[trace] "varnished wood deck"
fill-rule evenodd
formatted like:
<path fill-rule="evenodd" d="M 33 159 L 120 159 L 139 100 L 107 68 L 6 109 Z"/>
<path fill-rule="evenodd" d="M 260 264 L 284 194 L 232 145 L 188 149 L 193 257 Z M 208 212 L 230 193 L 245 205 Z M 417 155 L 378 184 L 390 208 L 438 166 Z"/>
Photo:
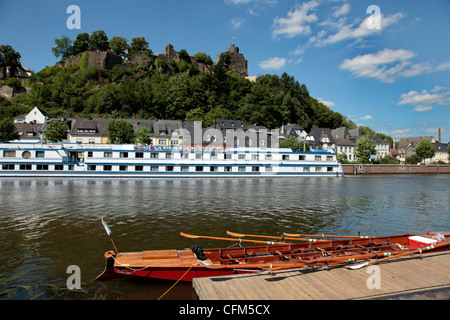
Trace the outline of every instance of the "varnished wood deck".
<path fill-rule="evenodd" d="M 368 267 L 356 270 L 341 268 L 311 272 L 303 272 L 299 270 L 283 271 L 268 273 L 248 274 L 207 278 L 197 278 L 193 280 L 194 292 L 200 300 L 339 300 L 373 298 L 396 293 L 403 293 L 417 290 L 442 287 L 449 288 L 450 282 L 450 252 L 440 252 L 424 255 L 420 258 L 410 258 L 395 260 L 377 265 L 381 275 L 380 289 L 368 289 L 367 281 L 374 273 L 368 273 Z"/>

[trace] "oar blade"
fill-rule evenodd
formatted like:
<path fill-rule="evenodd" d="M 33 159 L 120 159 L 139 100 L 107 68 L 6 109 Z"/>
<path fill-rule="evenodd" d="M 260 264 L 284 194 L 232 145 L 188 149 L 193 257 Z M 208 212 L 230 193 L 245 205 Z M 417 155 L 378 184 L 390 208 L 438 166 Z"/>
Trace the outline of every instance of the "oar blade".
<path fill-rule="evenodd" d="M 180 232 L 180 235 L 187 238 L 195 239 L 199 239 L 201 237 L 194 235 L 189 234 L 182 232 Z"/>
<path fill-rule="evenodd" d="M 245 234 L 235 233 L 236 232 L 227 231 L 226 233 L 231 236 L 235 237 L 239 237 L 239 238 L 247 236 Z"/>

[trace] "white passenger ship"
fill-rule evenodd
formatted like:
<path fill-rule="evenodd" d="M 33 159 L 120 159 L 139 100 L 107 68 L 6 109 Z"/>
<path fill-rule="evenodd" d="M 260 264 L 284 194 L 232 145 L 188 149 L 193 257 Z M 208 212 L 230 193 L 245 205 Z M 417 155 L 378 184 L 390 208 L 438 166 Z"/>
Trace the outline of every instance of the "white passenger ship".
<path fill-rule="evenodd" d="M 121 178 L 188 177 L 263 177 L 286 176 L 344 176 L 343 170 L 336 158 L 336 153 L 331 151 L 296 152 L 288 148 L 237 148 L 180 146 L 174 147 L 145 146 L 128 144 L 93 144 L 59 143 L 46 144 L 40 143 L 0 143 L 0 177 L 117 177 Z"/>

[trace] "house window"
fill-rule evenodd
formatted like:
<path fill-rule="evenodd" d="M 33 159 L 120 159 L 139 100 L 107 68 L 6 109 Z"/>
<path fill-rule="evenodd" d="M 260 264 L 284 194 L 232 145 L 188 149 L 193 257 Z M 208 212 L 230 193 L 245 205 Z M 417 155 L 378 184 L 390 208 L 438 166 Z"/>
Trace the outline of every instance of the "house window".
<path fill-rule="evenodd" d="M 135 154 L 135 158 L 144 158 L 144 153 L 142 152 L 136 152 Z"/>
<path fill-rule="evenodd" d="M 178 145 L 179 144 L 179 140 L 171 140 L 171 145 Z"/>
<path fill-rule="evenodd" d="M 103 171 L 112 171 L 112 165 L 104 165 L 103 167 Z"/>
<path fill-rule="evenodd" d="M 128 152 L 120 152 L 120 158 L 128 158 Z"/>
<path fill-rule="evenodd" d="M 167 139 L 159 139 L 159 145 L 167 145 Z"/>
<path fill-rule="evenodd" d="M 104 158 L 112 158 L 113 157 L 113 153 L 111 152 L 104 152 Z"/>

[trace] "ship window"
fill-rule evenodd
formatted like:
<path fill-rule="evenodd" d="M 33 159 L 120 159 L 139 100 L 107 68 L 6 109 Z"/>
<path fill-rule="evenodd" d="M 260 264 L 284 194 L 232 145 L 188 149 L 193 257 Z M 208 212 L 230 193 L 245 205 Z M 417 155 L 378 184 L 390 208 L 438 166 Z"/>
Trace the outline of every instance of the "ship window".
<path fill-rule="evenodd" d="M 282 160 L 289 160 L 289 155 L 282 155 Z"/>
<path fill-rule="evenodd" d="M 315 161 L 321 161 L 321 156 L 320 155 L 316 155 L 315 157 Z"/>
<path fill-rule="evenodd" d="M 29 164 L 21 164 L 19 168 L 21 170 L 31 170 L 31 165 Z"/>
<path fill-rule="evenodd" d="M 88 151 L 88 152 L 87 156 L 91 158 L 93 157 L 93 152 L 92 151 Z"/>
<path fill-rule="evenodd" d="M 107 158 L 112 158 L 113 154 L 112 152 L 104 152 L 104 157 Z"/>
<path fill-rule="evenodd" d="M 238 171 L 243 172 L 247 171 L 246 170 L 246 167 L 244 166 L 239 166 L 238 169 Z"/>
<path fill-rule="evenodd" d="M 211 166 L 210 169 L 211 172 L 215 172 L 218 171 L 218 167 L 216 166 Z"/>
<path fill-rule="evenodd" d="M 232 159 L 232 155 L 230 154 L 224 154 L 224 159 Z"/>
<path fill-rule="evenodd" d="M 135 171 L 143 171 L 143 166 L 141 165 L 136 165 L 135 167 Z"/>
<path fill-rule="evenodd" d="M 253 154 L 252 156 L 252 160 L 259 160 L 259 155 L 257 154 Z"/>
<path fill-rule="evenodd" d="M 90 171 L 96 171 L 96 165 L 88 165 L 87 170 Z"/>
<path fill-rule="evenodd" d="M 119 171 L 128 171 L 128 166 L 126 165 L 120 165 L 119 167 Z"/>
<path fill-rule="evenodd" d="M 333 167 L 327 167 L 327 172 L 333 172 Z"/>
<path fill-rule="evenodd" d="M 120 158 L 128 158 L 128 152 L 120 152 Z"/>
<path fill-rule="evenodd" d="M 144 153 L 142 152 L 136 152 L 135 154 L 135 158 L 144 158 Z"/>
<path fill-rule="evenodd" d="M 299 160 L 303 161 L 306 160 L 306 156 L 304 155 L 299 155 Z"/>
<path fill-rule="evenodd" d="M 36 151 L 36 157 L 39 158 L 44 158 L 45 156 L 45 151 Z"/>
<path fill-rule="evenodd" d="M 48 165 L 42 164 L 38 164 L 36 167 L 37 170 L 47 170 L 49 169 Z"/>
<path fill-rule="evenodd" d="M 168 172 L 174 171 L 174 166 L 166 166 L 166 171 L 170 171 Z"/>
<path fill-rule="evenodd" d="M 151 166 L 151 171 L 159 171 L 159 167 L 157 166 Z"/>
<path fill-rule="evenodd" d="M 202 159 L 203 158 L 203 154 L 201 153 L 196 153 L 195 158 L 198 159 Z"/>
<path fill-rule="evenodd" d="M 15 157 L 16 152 L 14 151 L 16 150 L 4 150 L 3 153 L 3 157 Z"/>
<path fill-rule="evenodd" d="M 218 159 L 218 155 L 215 153 L 211 153 L 210 156 L 211 159 Z"/>
<path fill-rule="evenodd" d="M 224 171 L 231 172 L 232 170 L 232 166 L 225 166 L 224 169 Z"/>
<path fill-rule="evenodd" d="M 271 172 L 272 171 L 272 167 L 270 166 L 266 166 L 265 169 L 266 172 Z"/>
<path fill-rule="evenodd" d="M 189 171 L 189 166 L 187 165 L 182 165 L 181 167 L 181 171 Z"/>
<path fill-rule="evenodd" d="M 241 160 L 246 158 L 246 155 L 244 154 L 238 154 L 238 159 L 240 159 Z"/>
<path fill-rule="evenodd" d="M 104 165 L 103 167 L 103 171 L 112 171 L 112 165 Z"/>
<path fill-rule="evenodd" d="M 3 164 L 2 167 L 3 170 L 13 170 L 15 169 L 15 165 L 13 164 Z"/>
<path fill-rule="evenodd" d="M 68 168 L 68 170 L 73 171 L 74 169 L 74 165 L 69 165 Z"/>
<path fill-rule="evenodd" d="M 196 171 L 203 171 L 203 166 L 197 166 L 195 167 Z"/>
<path fill-rule="evenodd" d="M 54 168 L 54 170 L 61 171 L 65 170 L 64 169 L 64 165 L 55 165 Z"/>
<path fill-rule="evenodd" d="M 304 167 L 303 171 L 306 172 L 310 172 L 310 167 Z"/>
<path fill-rule="evenodd" d="M 31 157 L 31 153 L 29 151 L 25 151 L 22 153 L 22 157 L 25 159 L 29 159 Z"/>
<path fill-rule="evenodd" d="M 166 153 L 165 158 L 168 159 L 173 159 L 173 153 Z"/>
<path fill-rule="evenodd" d="M 272 154 L 266 154 L 265 158 L 267 159 L 265 160 L 271 160 L 272 158 Z"/>
<path fill-rule="evenodd" d="M 258 172 L 259 170 L 259 166 L 253 166 L 252 169 L 253 172 Z"/>
<path fill-rule="evenodd" d="M 333 161 L 333 156 L 328 156 L 326 157 L 327 161 Z"/>
<path fill-rule="evenodd" d="M 316 167 L 315 170 L 315 172 L 322 172 L 322 167 Z"/>
<path fill-rule="evenodd" d="M 153 159 L 158 158 L 158 153 L 153 152 L 150 154 L 150 158 L 151 158 Z"/>

